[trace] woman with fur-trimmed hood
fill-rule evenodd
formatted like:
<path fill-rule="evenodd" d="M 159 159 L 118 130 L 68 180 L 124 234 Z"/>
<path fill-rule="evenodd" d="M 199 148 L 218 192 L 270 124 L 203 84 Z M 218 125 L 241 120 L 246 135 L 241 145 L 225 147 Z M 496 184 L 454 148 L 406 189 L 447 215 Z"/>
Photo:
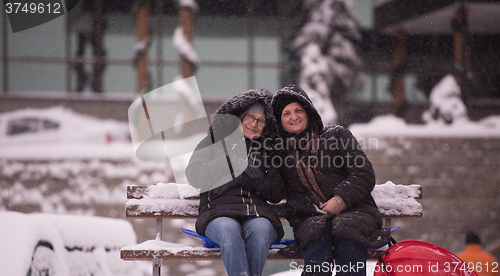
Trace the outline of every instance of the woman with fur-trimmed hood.
<path fill-rule="evenodd" d="M 218 108 L 210 126 L 207 137 L 201 141 L 193 153 L 186 170 L 186 175 L 190 184 L 201 189 L 199 215 L 195 225 L 197 233 L 206 236 L 220 245 L 222 258 L 228 275 L 249 275 L 254 276 L 261 275 L 267 258 L 269 248 L 272 242 L 281 240 L 284 234 L 283 228 L 278 216 L 270 207 L 268 202 L 277 203 L 284 197 L 284 185 L 279 170 L 270 166 L 273 138 L 277 131 L 270 104 L 272 97 L 271 93 L 264 89 L 252 89 L 232 97 Z"/>
<path fill-rule="evenodd" d="M 338 270 L 336 275 L 366 275 L 367 247 L 377 248 L 387 244 L 389 237 L 387 229 L 382 229 L 382 219 L 371 193 L 375 184 L 375 176 L 372 165 L 350 131 L 341 126 L 323 126 L 321 118 L 305 91 L 295 85 L 289 85 L 277 91 L 272 100 L 273 111 L 283 139 L 281 146 L 283 163 L 281 169 L 285 184 L 285 188 L 287 213 L 286 217 L 293 229 L 296 241 L 278 253 L 293 258 L 303 251 L 304 255 L 304 266 L 303 275 L 331 275 L 333 268 L 356 267 L 346 273 Z M 357 263 L 363 263 L 364 267 L 360 268 Z M 334 256 L 336 266 L 332 266 Z"/>

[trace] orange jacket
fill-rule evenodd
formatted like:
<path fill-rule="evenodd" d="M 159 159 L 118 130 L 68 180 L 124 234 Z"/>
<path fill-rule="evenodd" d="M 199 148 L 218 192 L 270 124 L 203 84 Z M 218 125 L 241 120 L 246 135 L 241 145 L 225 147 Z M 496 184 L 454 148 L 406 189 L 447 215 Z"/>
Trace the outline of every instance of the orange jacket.
<path fill-rule="evenodd" d="M 499 276 L 500 266 L 496 257 L 482 250 L 481 245 L 477 244 L 467 244 L 464 250 L 456 255 L 465 262 L 472 268 L 472 265 L 474 265 L 474 269 L 479 276 Z"/>

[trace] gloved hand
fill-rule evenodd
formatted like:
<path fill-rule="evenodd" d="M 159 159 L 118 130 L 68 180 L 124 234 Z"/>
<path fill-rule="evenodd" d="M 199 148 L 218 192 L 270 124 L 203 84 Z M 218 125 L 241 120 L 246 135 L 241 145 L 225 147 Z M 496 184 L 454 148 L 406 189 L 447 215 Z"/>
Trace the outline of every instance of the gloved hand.
<path fill-rule="evenodd" d="M 256 179 L 260 178 L 264 175 L 261 170 L 257 167 L 255 167 L 250 164 L 249 164 L 247 168 L 244 172 L 252 179 Z"/>

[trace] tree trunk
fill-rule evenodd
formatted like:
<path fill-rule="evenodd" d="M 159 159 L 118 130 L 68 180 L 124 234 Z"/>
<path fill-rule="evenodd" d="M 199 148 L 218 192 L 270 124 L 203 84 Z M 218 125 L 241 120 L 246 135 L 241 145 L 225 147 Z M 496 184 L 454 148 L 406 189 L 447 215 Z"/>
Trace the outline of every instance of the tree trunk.
<path fill-rule="evenodd" d="M 149 39 L 149 4 L 143 4 L 139 9 L 136 16 L 136 33 L 137 41 L 138 45 L 142 45 L 144 47 L 140 53 L 137 59 L 137 70 L 138 76 L 137 89 L 137 93 L 142 94 L 146 94 L 150 84 L 149 75 L 149 64 L 147 52 L 146 44 Z"/>
<path fill-rule="evenodd" d="M 405 94 L 405 80 L 404 69 L 406 62 L 406 53 L 407 49 L 406 42 L 406 35 L 404 30 L 397 30 L 393 36 L 395 44 L 392 61 L 393 76 L 392 83 L 392 91 L 394 99 L 393 106 L 393 114 L 399 117 L 402 117 L 406 103 Z"/>

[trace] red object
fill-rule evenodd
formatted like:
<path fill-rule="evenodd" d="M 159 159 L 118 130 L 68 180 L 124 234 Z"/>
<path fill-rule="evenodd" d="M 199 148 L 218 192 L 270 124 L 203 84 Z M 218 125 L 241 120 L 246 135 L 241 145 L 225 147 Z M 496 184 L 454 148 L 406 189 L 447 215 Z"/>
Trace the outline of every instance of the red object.
<path fill-rule="evenodd" d="M 111 143 L 113 140 L 113 138 L 111 134 L 107 133 L 106 134 L 106 143 Z"/>
<path fill-rule="evenodd" d="M 435 276 L 477 276 L 473 269 L 468 267 L 466 263 L 450 252 L 438 246 L 425 242 L 409 240 L 397 243 L 385 251 L 381 256 L 383 263 L 379 260 L 374 269 L 374 276 Z"/>

